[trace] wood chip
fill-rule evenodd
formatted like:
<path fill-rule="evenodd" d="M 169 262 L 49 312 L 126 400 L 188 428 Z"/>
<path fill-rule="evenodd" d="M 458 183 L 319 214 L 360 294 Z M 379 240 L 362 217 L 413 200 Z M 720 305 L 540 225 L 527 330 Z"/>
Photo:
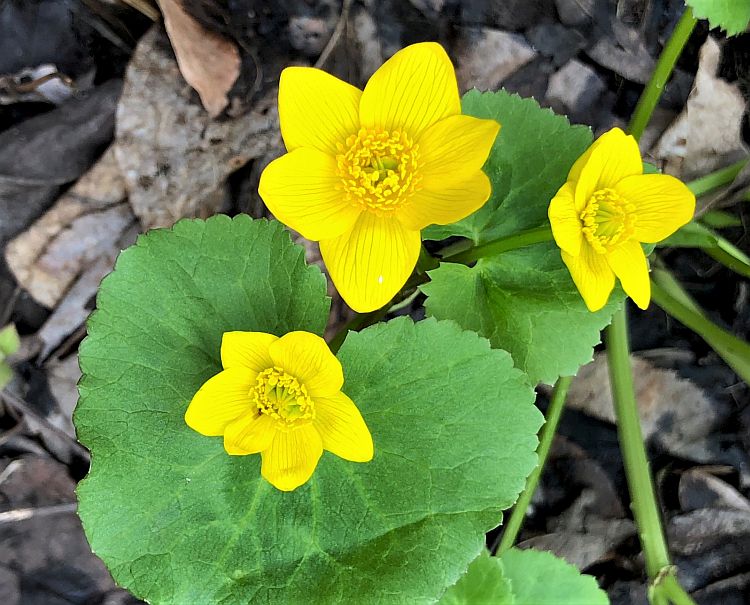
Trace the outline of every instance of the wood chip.
<path fill-rule="evenodd" d="M 26 231 L 9 243 L 6 249 L 6 259 L 19 284 L 39 303 L 50 308 L 55 307 L 75 281 L 93 264 L 102 258 L 109 258 L 111 264 L 124 243 L 122 236 L 137 222 L 126 200 L 125 182 L 114 157 L 114 152 L 111 147 L 92 169 L 87 173 L 44 215 Z"/>

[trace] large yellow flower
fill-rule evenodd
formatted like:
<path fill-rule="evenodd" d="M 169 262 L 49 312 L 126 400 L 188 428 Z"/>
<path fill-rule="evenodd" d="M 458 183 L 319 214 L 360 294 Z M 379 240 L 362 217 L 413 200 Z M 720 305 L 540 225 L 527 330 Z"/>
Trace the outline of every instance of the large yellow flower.
<path fill-rule="evenodd" d="M 202 435 L 224 437 L 224 449 L 231 455 L 262 454 L 261 474 L 279 490 L 290 491 L 305 483 L 312 475 L 324 449 L 350 461 L 367 462 L 373 458 L 373 442 L 369 431 L 357 407 L 341 390 L 344 380 L 341 364 L 331 352 L 323 339 L 311 333 L 298 331 L 280 337 L 260 332 L 226 332 L 222 338 L 221 357 L 224 370 L 207 381 L 194 396 L 185 414 L 185 422 Z"/>
<path fill-rule="evenodd" d="M 671 176 L 659 174 L 643 174 L 643 166 L 637 142 L 617 127 L 603 135 L 577 160 L 569 172 L 568 179 L 551 201 L 548 212 L 554 238 L 573 279 L 589 310 L 596 311 L 605 305 L 618 277 L 625 291 L 641 309 L 647 308 L 650 300 L 650 286 L 647 261 L 640 243 L 656 243 L 664 239 L 691 220 L 695 207 L 695 197 L 682 182 Z"/>
<path fill-rule="evenodd" d="M 281 131 L 288 153 L 270 164 L 262 174 L 258 191 L 274 216 L 312 241 L 319 241 L 322 256 L 333 282 L 346 302 L 356 311 L 367 312 L 383 306 L 399 291 L 415 267 L 421 247 L 420 230 L 431 224 L 448 224 L 466 217 L 485 203 L 491 192 L 489 180 L 481 170 L 499 130 L 497 122 L 462 115 L 454 68 L 442 47 L 435 43 L 419 43 L 399 51 L 374 74 L 362 91 L 318 69 L 291 66 L 281 73 L 279 97 Z"/>

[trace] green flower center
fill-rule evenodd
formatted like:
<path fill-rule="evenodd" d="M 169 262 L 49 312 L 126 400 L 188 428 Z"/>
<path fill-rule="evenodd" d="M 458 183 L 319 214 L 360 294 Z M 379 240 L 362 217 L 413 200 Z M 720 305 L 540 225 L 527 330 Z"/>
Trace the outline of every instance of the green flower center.
<path fill-rule="evenodd" d="M 313 403 L 304 385 L 280 368 L 272 367 L 258 374 L 255 386 L 251 389 L 250 396 L 260 413 L 266 414 L 288 425 L 300 424 L 315 419 L 315 411 Z"/>
<path fill-rule="evenodd" d="M 349 202 L 373 211 L 393 211 L 409 198 L 413 192 L 419 188 L 421 177 L 417 171 L 418 159 L 418 148 L 405 133 L 398 131 L 389 132 L 362 128 L 356 135 L 349 136 L 344 144 L 338 143 L 339 153 L 336 157 L 339 175 L 341 182 L 338 188 L 342 191 Z"/>
<path fill-rule="evenodd" d="M 583 226 L 583 232 L 587 240 L 597 253 L 604 254 L 619 244 L 633 237 L 636 218 L 635 205 L 622 198 L 614 189 L 606 188 L 594 192 L 580 216 Z"/>

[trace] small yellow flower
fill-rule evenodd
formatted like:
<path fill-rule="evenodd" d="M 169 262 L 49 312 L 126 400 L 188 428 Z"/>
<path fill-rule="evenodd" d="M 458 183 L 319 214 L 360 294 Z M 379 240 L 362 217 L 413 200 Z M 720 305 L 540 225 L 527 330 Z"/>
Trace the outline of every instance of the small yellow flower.
<path fill-rule="evenodd" d="M 682 182 L 671 176 L 659 174 L 643 174 L 643 167 L 637 141 L 617 127 L 603 135 L 578 159 L 569 172 L 568 179 L 551 201 L 548 213 L 554 237 L 575 284 L 590 311 L 597 311 L 605 305 L 618 277 L 625 291 L 641 309 L 647 308 L 650 301 L 650 286 L 647 261 L 640 243 L 656 243 L 664 239 L 691 220 L 695 207 L 695 197 Z"/>
<path fill-rule="evenodd" d="M 224 370 L 207 381 L 194 396 L 185 414 L 185 421 L 192 429 L 206 436 L 224 436 L 224 449 L 231 455 L 262 454 L 261 475 L 280 490 L 291 491 L 305 483 L 313 473 L 324 449 L 350 461 L 367 462 L 373 458 L 373 442 L 369 431 L 357 407 L 341 390 L 344 381 L 342 367 L 322 338 L 308 332 L 296 331 L 280 337 L 260 332 L 226 332 L 221 343 L 221 359 Z"/>
<path fill-rule="evenodd" d="M 279 99 L 281 131 L 288 153 L 270 164 L 261 175 L 259 193 L 275 216 L 308 239 L 320 242 L 321 254 L 333 281 L 345 301 L 357 312 L 367 312 L 383 306 L 399 291 L 415 267 L 421 246 L 420 230 L 431 224 L 448 224 L 464 218 L 482 206 L 491 194 L 490 182 L 481 170 L 499 130 L 499 123 L 462 115 L 454 68 L 442 47 L 435 43 L 417 43 L 398 52 L 373 75 L 362 91 L 318 69 L 291 66 L 281 73 Z"/>

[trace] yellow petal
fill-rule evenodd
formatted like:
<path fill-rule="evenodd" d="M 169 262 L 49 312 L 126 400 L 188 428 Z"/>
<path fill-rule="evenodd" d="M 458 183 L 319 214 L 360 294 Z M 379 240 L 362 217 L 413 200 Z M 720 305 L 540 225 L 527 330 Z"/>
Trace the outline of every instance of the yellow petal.
<path fill-rule="evenodd" d="M 303 147 L 314 148 L 334 155 L 338 153 L 336 143 L 343 143 L 349 135 L 356 134 L 359 129 L 359 104 L 362 91 L 321 70 L 304 67 L 290 67 L 283 70 L 280 78 L 278 103 L 281 132 L 288 152 Z"/>
<path fill-rule="evenodd" d="M 666 238 L 692 219 L 695 209 L 695 195 L 679 180 L 669 175 L 649 174 L 626 178 L 617 184 L 616 190 L 622 197 L 636 206 L 635 238 L 642 242 L 656 243 Z"/>
<path fill-rule="evenodd" d="M 185 413 L 185 421 L 190 428 L 204 435 L 211 436 L 218 436 L 223 434 L 224 430 L 229 423 L 246 412 L 251 406 L 249 392 L 256 379 L 257 373 L 244 367 L 235 367 L 221 372 L 207 381 L 194 396 Z"/>
<path fill-rule="evenodd" d="M 551 201 L 548 211 L 548 215 L 555 241 L 560 248 L 572 256 L 577 256 L 580 252 L 583 236 L 581 220 L 576 209 L 574 197 L 575 187 L 573 182 L 567 181 L 558 191 Z"/>
<path fill-rule="evenodd" d="M 484 205 L 491 193 L 491 185 L 488 177 L 480 169 L 463 181 L 454 181 L 442 184 L 437 177 L 425 182 L 423 188 L 412 195 L 411 199 L 396 211 L 397 218 L 408 230 L 419 231 L 431 224 L 443 225 L 452 223 L 465 218 Z"/>
<path fill-rule="evenodd" d="M 614 275 L 607 262 L 605 256 L 595 252 L 588 244 L 583 244 L 579 256 L 573 256 L 561 250 L 562 258 L 569 270 L 572 278 L 588 309 L 593 312 L 599 310 L 605 305 L 614 286 Z"/>
<path fill-rule="evenodd" d="M 271 416 L 257 412 L 257 410 L 250 410 L 226 426 L 224 434 L 224 448 L 231 455 L 246 455 L 261 452 L 269 448 L 277 431 L 276 422 Z"/>
<path fill-rule="evenodd" d="M 308 481 L 315 469 L 323 451 L 321 438 L 317 431 L 312 425 L 308 424 L 289 431 L 277 431 L 272 443 L 268 449 L 262 452 L 262 463 L 261 472 L 262 476 L 278 489 L 284 491 L 291 491 Z"/>
<path fill-rule="evenodd" d="M 609 265 L 619 279 L 627 295 L 642 309 L 647 309 L 650 301 L 650 284 L 647 260 L 640 244 L 634 239 L 623 243 L 608 252 L 606 256 Z"/>
<path fill-rule="evenodd" d="M 285 334 L 270 346 L 269 352 L 276 366 L 291 374 L 303 383 L 311 397 L 331 395 L 339 391 L 343 385 L 344 380 L 342 367 L 339 361 L 331 351 L 326 343 L 321 337 L 311 333 L 302 331 L 296 331 Z"/>
<path fill-rule="evenodd" d="M 437 43 L 428 42 L 411 45 L 397 52 L 377 70 L 369 80 L 361 97 L 359 114 L 362 127 L 392 131 L 404 131 L 413 139 L 417 139 L 431 125 L 449 116 L 461 113 L 459 94 L 454 68 L 444 49 Z"/>
<path fill-rule="evenodd" d="M 483 120 L 467 116 L 458 115 L 446 118 L 428 128 L 419 140 L 419 160 L 418 169 L 422 178 L 420 188 L 397 212 L 398 219 L 410 230 L 420 230 L 431 224 L 449 224 L 465 218 L 481 207 L 487 200 L 491 192 L 490 182 L 481 169 L 489 154 L 500 127 L 494 120 Z"/>
<path fill-rule="evenodd" d="M 244 367 L 260 373 L 274 365 L 268 353 L 268 346 L 279 338 L 274 335 L 261 332 L 250 332 L 235 331 L 223 333 L 221 345 L 221 357 L 223 369 L 234 367 Z"/>
<path fill-rule="evenodd" d="M 626 135 L 620 128 L 614 128 L 598 138 L 587 151 L 576 162 L 571 169 L 568 177 L 568 181 L 576 181 L 575 201 L 577 210 L 582 211 L 590 197 L 595 191 L 605 188 L 613 188 L 620 181 L 629 176 L 642 174 L 643 166 L 637 142 L 631 135 Z"/>
<path fill-rule="evenodd" d="M 486 161 L 500 129 L 500 124 L 494 120 L 480 119 L 463 115 L 454 115 L 431 125 L 418 140 L 419 150 L 419 170 L 425 180 L 434 177 L 460 181 L 480 170 Z"/>
<path fill-rule="evenodd" d="M 314 241 L 336 237 L 351 228 L 362 210 L 347 202 L 339 188 L 341 183 L 334 157 L 315 149 L 300 148 L 273 161 L 266 167 L 261 175 L 258 191 L 265 204 L 278 220 L 302 234 L 305 238 Z"/>
<path fill-rule="evenodd" d="M 419 232 L 406 229 L 397 219 L 388 216 L 382 217 L 370 212 L 363 212 L 352 230 L 335 239 L 320 241 L 321 254 L 334 284 L 346 303 L 354 310 L 361 313 L 372 311 L 388 303 L 405 283 L 415 267 L 419 254 L 421 243 Z"/>
<path fill-rule="evenodd" d="M 343 393 L 339 392 L 333 396 L 325 398 L 315 398 L 316 417 L 314 423 L 322 438 L 323 448 L 344 459 L 356 462 L 367 462 L 373 458 L 373 441 L 369 430 L 357 407 L 351 399 Z"/>

